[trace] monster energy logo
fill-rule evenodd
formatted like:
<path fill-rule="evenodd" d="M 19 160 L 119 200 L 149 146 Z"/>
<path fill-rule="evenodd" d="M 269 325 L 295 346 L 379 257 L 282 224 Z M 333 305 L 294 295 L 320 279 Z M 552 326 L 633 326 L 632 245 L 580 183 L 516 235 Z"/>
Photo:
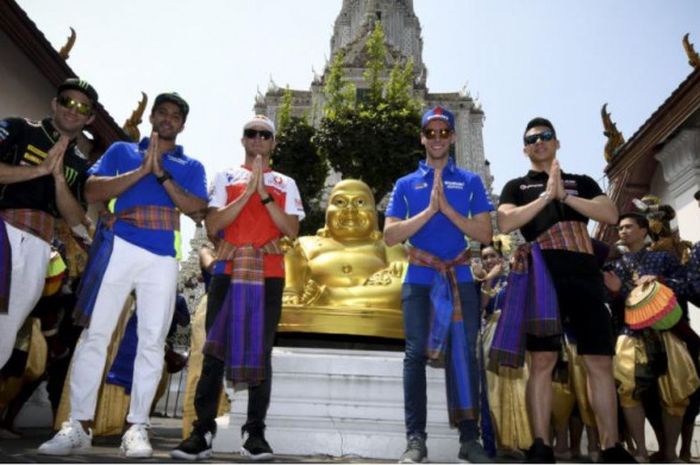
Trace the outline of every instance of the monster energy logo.
<path fill-rule="evenodd" d="M 72 185 L 77 178 L 78 176 L 78 171 L 74 169 L 69 167 L 65 167 L 64 172 L 64 174 L 67 184 Z"/>
<path fill-rule="evenodd" d="M 88 82 L 83 80 L 79 80 L 78 84 L 80 88 L 86 89 L 88 86 Z"/>

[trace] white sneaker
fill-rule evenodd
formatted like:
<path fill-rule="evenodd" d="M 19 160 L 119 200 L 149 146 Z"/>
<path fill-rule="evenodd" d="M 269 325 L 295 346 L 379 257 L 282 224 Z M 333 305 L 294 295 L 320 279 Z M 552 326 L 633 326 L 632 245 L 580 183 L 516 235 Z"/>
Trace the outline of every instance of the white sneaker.
<path fill-rule="evenodd" d="M 80 422 L 69 418 L 69 421 L 63 422 L 61 429 L 52 439 L 40 445 L 38 449 L 38 453 L 44 455 L 51 455 L 60 456 L 69 455 L 77 451 L 84 450 L 90 448 L 92 443 L 92 431 L 86 434 Z"/>
<path fill-rule="evenodd" d="M 150 458 L 153 454 L 153 450 L 150 444 L 146 425 L 140 424 L 134 424 L 123 434 L 120 450 L 127 458 Z"/>

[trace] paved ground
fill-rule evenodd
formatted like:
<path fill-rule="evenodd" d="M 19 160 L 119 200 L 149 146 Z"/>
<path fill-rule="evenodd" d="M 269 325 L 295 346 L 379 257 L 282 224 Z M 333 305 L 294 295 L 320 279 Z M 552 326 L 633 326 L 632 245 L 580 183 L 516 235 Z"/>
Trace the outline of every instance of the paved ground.
<path fill-rule="evenodd" d="M 45 456 L 37 454 L 36 449 L 41 443 L 49 438 L 52 433 L 47 429 L 21 429 L 22 437 L 18 439 L 0 439 L 0 462 L 8 463 L 97 463 L 152 462 L 156 463 L 173 462 L 169 455 L 169 451 L 179 443 L 181 431 L 181 420 L 168 418 L 152 418 L 152 423 L 154 456 L 150 459 L 143 459 L 133 460 L 127 459 L 119 454 L 120 436 L 100 437 L 94 439 L 92 449 L 87 452 L 66 457 Z M 277 455 L 273 461 L 287 463 L 393 463 L 394 461 L 371 460 L 355 457 L 301 456 Z M 247 463 L 246 458 L 236 453 L 217 453 L 207 462 L 220 463 Z"/>

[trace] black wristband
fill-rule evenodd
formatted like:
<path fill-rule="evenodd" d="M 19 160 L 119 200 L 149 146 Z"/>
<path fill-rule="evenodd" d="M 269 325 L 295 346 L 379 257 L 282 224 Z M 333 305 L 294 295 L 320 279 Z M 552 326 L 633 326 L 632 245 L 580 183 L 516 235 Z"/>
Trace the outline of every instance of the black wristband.
<path fill-rule="evenodd" d="M 265 198 L 261 200 L 262 204 L 265 205 L 274 201 L 273 197 L 272 196 L 268 194 L 269 195 Z"/>
<path fill-rule="evenodd" d="M 163 175 L 159 176 L 156 176 L 156 179 L 158 183 L 162 185 L 163 183 L 169 179 L 172 179 L 172 175 L 167 171 L 164 170 Z"/>

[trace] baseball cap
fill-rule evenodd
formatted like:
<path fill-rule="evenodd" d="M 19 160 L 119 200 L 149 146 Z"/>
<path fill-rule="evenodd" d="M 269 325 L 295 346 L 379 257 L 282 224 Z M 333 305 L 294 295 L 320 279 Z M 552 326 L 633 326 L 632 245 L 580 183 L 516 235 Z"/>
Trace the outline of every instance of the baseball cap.
<path fill-rule="evenodd" d="M 455 119 L 453 113 L 439 106 L 437 106 L 429 110 L 424 113 L 421 120 L 421 127 L 425 128 L 430 121 L 437 120 L 441 120 L 447 122 L 450 130 L 454 131 L 455 126 L 454 125 Z"/>
<path fill-rule="evenodd" d="M 189 112 L 189 105 L 178 93 L 174 92 L 170 92 L 168 93 L 162 93 L 157 96 L 155 100 L 153 105 L 153 109 L 157 108 L 161 104 L 165 102 L 170 102 L 174 104 L 179 108 L 182 113 L 184 119 L 186 119 Z"/>
<path fill-rule="evenodd" d="M 252 128 L 256 126 L 262 126 L 271 131 L 274 138 L 276 132 L 274 124 L 272 120 L 266 116 L 257 114 L 248 121 L 245 124 L 243 128 L 244 130 Z"/>
<path fill-rule="evenodd" d="M 93 86 L 86 81 L 78 78 L 68 78 L 61 84 L 59 86 L 57 90 L 57 95 L 60 95 L 63 91 L 68 90 L 75 90 L 80 92 L 84 94 L 92 101 L 93 105 L 97 103 L 98 99 L 98 95 L 96 91 Z"/>

